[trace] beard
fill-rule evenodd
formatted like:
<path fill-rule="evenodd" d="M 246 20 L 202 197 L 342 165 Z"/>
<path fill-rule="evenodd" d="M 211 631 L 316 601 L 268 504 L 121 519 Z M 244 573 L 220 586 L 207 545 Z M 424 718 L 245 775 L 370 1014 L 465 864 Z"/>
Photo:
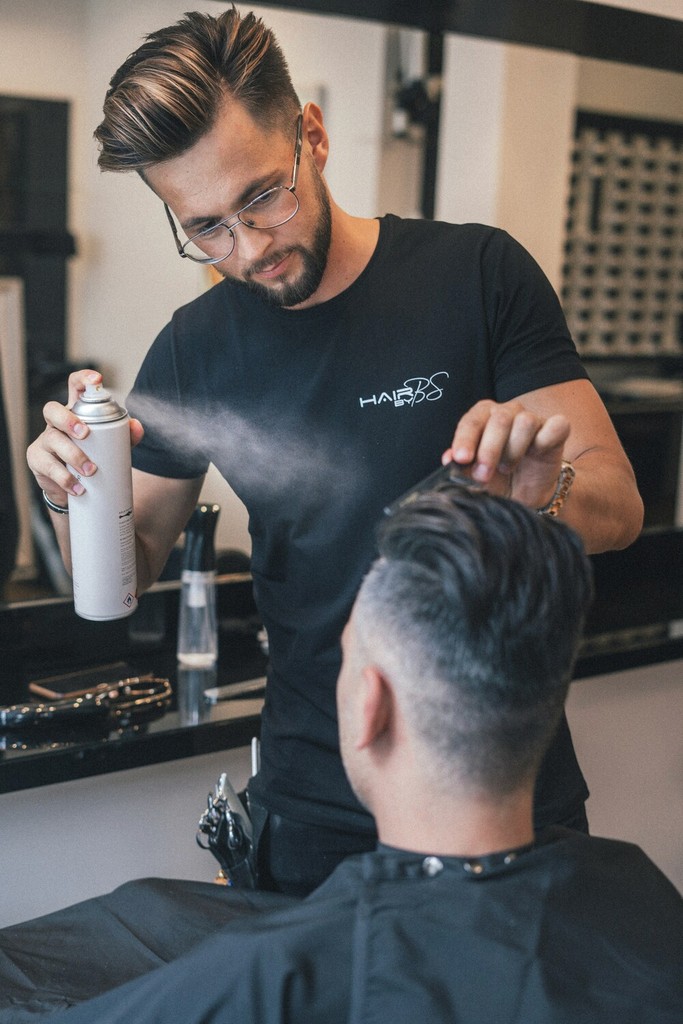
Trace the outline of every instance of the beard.
<path fill-rule="evenodd" d="M 236 278 L 216 267 L 222 275 L 235 284 L 245 288 L 269 305 L 281 308 L 293 307 L 305 301 L 315 293 L 321 282 L 326 268 L 331 239 L 332 226 L 331 207 L 328 195 L 320 175 L 316 172 L 314 179 L 316 197 L 320 211 L 319 218 L 311 246 L 295 245 L 281 251 L 269 254 L 267 258 L 251 267 L 245 274 L 244 278 Z M 286 256 L 298 252 L 302 263 L 302 268 L 296 279 L 289 281 L 277 282 L 272 287 L 253 280 L 253 276 L 269 266 L 273 266 Z"/>

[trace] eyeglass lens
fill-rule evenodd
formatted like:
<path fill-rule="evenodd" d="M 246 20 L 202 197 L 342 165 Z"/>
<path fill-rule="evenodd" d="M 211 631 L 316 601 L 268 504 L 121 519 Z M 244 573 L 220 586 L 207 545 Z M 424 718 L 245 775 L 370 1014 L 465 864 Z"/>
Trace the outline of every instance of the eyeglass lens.
<path fill-rule="evenodd" d="M 279 186 L 269 190 L 254 200 L 226 224 L 222 223 L 204 230 L 194 235 L 185 243 L 183 250 L 189 258 L 200 261 L 224 259 L 232 253 L 235 243 L 234 228 L 240 223 L 249 228 L 261 230 L 271 229 L 280 226 L 293 218 L 297 211 L 299 204 L 295 193 L 285 187 Z"/>

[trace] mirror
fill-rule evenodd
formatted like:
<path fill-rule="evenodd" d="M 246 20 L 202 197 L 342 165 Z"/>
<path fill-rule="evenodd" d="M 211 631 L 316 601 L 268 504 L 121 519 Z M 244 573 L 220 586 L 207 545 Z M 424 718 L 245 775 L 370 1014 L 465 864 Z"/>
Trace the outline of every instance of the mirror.
<path fill-rule="evenodd" d="M 675 34 L 667 32 L 667 46 L 656 48 L 637 22 L 646 65 L 656 52 L 665 67 L 640 67 L 626 54 L 633 41 L 605 31 L 591 37 L 571 13 L 584 6 L 581 2 L 557 4 L 558 12 L 539 26 L 528 2 L 487 0 L 478 5 L 438 5 L 441 27 L 463 30 L 445 32 L 434 215 L 447 220 L 478 220 L 503 226 L 528 247 L 560 291 L 570 153 L 576 107 L 675 121 L 683 108 L 683 74 L 674 70 Z M 116 16 L 97 0 L 66 0 L 58 5 L 42 0 L 17 6 L 14 0 L 0 0 L 3 49 L 0 94 L 66 101 L 69 105 L 68 178 L 68 228 L 75 238 L 76 254 L 68 259 L 67 304 L 68 358 L 80 364 L 97 364 L 119 400 L 125 397 L 148 345 L 176 308 L 212 284 L 206 270 L 177 259 L 161 205 L 134 175 L 99 174 L 92 135 L 110 75 L 147 32 L 180 18 L 189 5 L 178 0 L 115 4 Z M 332 9 L 390 17 L 397 4 L 320 4 L 252 6 L 275 31 L 285 51 L 301 98 L 323 104 L 333 146 L 326 175 L 336 201 L 351 212 L 370 217 L 390 210 L 405 215 L 419 214 L 427 128 L 394 100 L 398 76 L 404 86 L 430 77 L 425 28 L 431 8 L 404 12 L 419 22 L 403 32 L 378 20 L 323 13 Z M 216 480 L 208 480 L 206 495 L 223 506 L 218 538 L 220 546 L 249 549 L 246 518 L 236 498 Z M 9 598 L 41 596 L 30 575 L 38 560 L 30 557 Z"/>

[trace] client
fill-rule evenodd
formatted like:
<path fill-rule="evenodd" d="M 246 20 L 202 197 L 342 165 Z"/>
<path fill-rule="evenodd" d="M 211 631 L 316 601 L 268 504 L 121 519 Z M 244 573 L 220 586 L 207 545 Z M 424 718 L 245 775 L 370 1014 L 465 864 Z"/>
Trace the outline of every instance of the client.
<path fill-rule="evenodd" d="M 589 563 L 574 532 L 514 502 L 451 484 L 416 497 L 384 520 L 379 537 L 380 555 L 362 585 L 343 638 L 343 662 L 337 693 L 343 760 L 354 790 L 376 818 L 380 840 L 377 851 L 348 858 L 308 899 L 264 912 L 244 912 L 175 961 L 49 1019 L 56 1024 L 227 1024 L 234 1021 L 413 1022 L 476 1024 L 575 1024 L 579 1021 L 678 1024 L 683 1004 L 683 899 L 637 846 L 552 827 L 534 836 L 532 810 L 535 775 L 561 715 L 592 587 Z"/>

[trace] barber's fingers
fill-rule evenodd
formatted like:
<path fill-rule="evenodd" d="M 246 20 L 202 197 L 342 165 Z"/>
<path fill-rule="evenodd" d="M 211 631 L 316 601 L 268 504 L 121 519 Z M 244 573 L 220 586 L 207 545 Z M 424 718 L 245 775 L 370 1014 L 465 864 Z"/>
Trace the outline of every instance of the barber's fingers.
<path fill-rule="evenodd" d="M 69 467 L 74 468 L 80 477 L 89 478 L 97 471 L 97 464 L 72 440 L 66 431 L 49 424 L 43 432 L 27 449 L 27 462 L 39 485 L 56 503 L 64 503 L 65 494 L 80 495 L 86 488 Z M 142 424 L 133 418 L 130 422 L 131 446 L 139 443 L 144 433 Z M 58 421 L 62 420 L 68 429 L 71 422 L 70 418 L 54 414 L 54 419 Z M 66 413 L 65 407 L 58 407 Z"/>
<path fill-rule="evenodd" d="M 43 409 L 46 429 L 27 449 L 27 462 L 39 485 L 55 502 L 64 503 L 66 493 L 77 495 L 84 492 L 84 485 L 71 471 L 70 466 L 83 478 L 91 477 L 97 470 L 97 466 L 78 445 L 90 434 L 90 427 L 72 412 L 72 407 L 85 390 L 87 384 L 101 383 L 101 374 L 91 370 L 78 370 L 68 377 L 68 405 L 62 405 L 55 401 L 47 402 Z M 138 444 L 144 435 L 144 430 L 139 420 L 130 419 L 131 446 Z"/>
<path fill-rule="evenodd" d="M 543 421 L 536 415 L 525 409 L 521 409 L 511 415 L 506 434 L 502 431 L 500 423 L 496 423 L 494 430 L 490 430 L 488 438 L 485 431 L 482 461 L 486 462 L 488 455 L 496 459 L 496 467 L 501 465 L 504 470 L 512 471 L 527 454 L 535 442 L 543 425 Z"/>
<path fill-rule="evenodd" d="M 509 434 L 514 414 L 514 410 L 511 404 L 499 404 L 487 399 L 478 402 L 462 416 L 456 427 L 451 445 L 452 456 L 460 464 L 473 464 L 484 460 L 490 461 L 501 452 Z"/>
<path fill-rule="evenodd" d="M 563 451 L 571 431 L 571 425 L 569 419 L 563 414 L 557 413 L 543 421 L 533 440 L 533 446 L 537 454 L 552 453 L 559 449 Z"/>
<path fill-rule="evenodd" d="M 144 435 L 144 428 L 142 424 L 138 419 L 130 418 L 131 447 L 135 447 L 141 441 Z"/>
<path fill-rule="evenodd" d="M 497 403 L 491 400 L 482 400 L 465 413 L 457 425 L 451 447 L 452 457 L 461 464 L 472 464 L 472 477 L 482 483 L 489 483 L 496 471 L 509 472 L 525 455 L 543 425 L 543 419 L 522 406 L 520 402 Z M 448 459 L 448 451 L 443 458 Z"/>
<path fill-rule="evenodd" d="M 102 375 L 97 371 L 90 369 L 80 369 L 70 374 L 68 378 L 68 392 L 67 407 L 72 407 L 85 391 L 87 384 L 100 384 L 102 381 Z"/>
<path fill-rule="evenodd" d="M 43 415 L 47 430 L 55 430 L 80 441 L 89 434 L 89 426 L 72 412 L 70 406 L 65 406 L 55 401 L 49 401 L 43 408 Z"/>
<path fill-rule="evenodd" d="M 557 459 L 561 460 L 565 444 L 569 436 L 571 427 L 569 421 L 563 414 L 557 414 L 543 420 L 526 412 L 515 416 L 501 458 L 505 468 L 511 472 L 515 470 L 524 459 L 532 458 L 536 461 L 543 460 L 554 463 Z"/>
<path fill-rule="evenodd" d="M 81 439 L 89 434 L 89 428 L 70 411 L 76 401 L 80 398 L 88 384 L 97 384 L 102 382 L 102 376 L 98 371 L 83 369 L 70 374 L 68 381 L 68 400 L 66 408 L 55 403 L 48 403 L 44 409 L 44 415 L 47 423 L 61 429 L 77 438 Z M 144 428 L 139 420 L 130 418 L 131 446 L 133 447 L 141 441 L 144 434 Z M 69 411 L 69 415 L 64 415 L 65 410 Z"/>
<path fill-rule="evenodd" d="M 84 492 L 84 485 L 71 470 L 69 465 L 84 479 L 96 472 L 97 467 L 77 444 L 89 435 L 89 427 L 74 414 L 71 409 L 55 401 L 49 401 L 43 409 L 46 428 L 29 447 L 27 453 L 27 462 L 39 485 L 51 499 L 60 504 L 64 504 L 67 494 L 77 495 Z M 75 373 L 69 377 L 69 396 L 77 396 L 85 387 L 81 374 Z"/>
<path fill-rule="evenodd" d="M 515 461 L 511 461 L 508 472 L 511 483 L 511 496 L 530 507 L 540 508 L 547 504 L 555 490 L 564 456 L 564 448 L 570 432 L 570 423 L 564 415 L 557 414 L 544 420 L 523 454 Z"/>
<path fill-rule="evenodd" d="M 67 463 L 71 466 L 82 476 L 87 478 L 96 472 L 97 467 L 69 436 L 66 432 L 54 426 L 48 425 L 41 435 L 27 449 L 27 462 L 39 485 L 55 502 L 63 504 L 66 493 L 76 495 L 83 493 L 85 487 L 68 468 Z"/>
<path fill-rule="evenodd" d="M 43 415 L 46 425 L 45 438 L 42 434 L 37 440 L 40 446 L 55 450 L 50 442 L 52 430 L 56 430 L 76 439 L 81 440 L 89 434 L 89 426 L 71 411 L 73 406 L 83 393 L 89 383 L 100 383 L 102 379 L 101 374 L 92 370 L 79 370 L 69 375 L 67 386 L 68 390 L 67 406 L 55 401 L 47 402 L 43 408 Z"/>

